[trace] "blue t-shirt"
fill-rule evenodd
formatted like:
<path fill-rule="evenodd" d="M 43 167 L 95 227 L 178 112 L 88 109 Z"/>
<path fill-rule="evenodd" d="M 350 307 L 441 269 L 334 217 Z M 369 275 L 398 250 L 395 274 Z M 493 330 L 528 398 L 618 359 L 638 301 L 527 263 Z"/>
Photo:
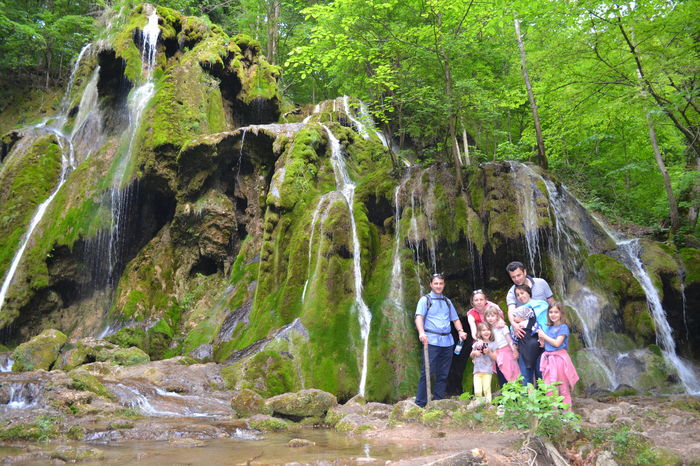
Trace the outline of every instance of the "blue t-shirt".
<path fill-rule="evenodd" d="M 438 296 L 432 291 L 428 294 L 431 298 L 431 305 L 426 319 L 427 299 L 424 295 L 418 302 L 415 315 L 420 315 L 424 317 L 424 327 L 430 345 L 445 347 L 452 346 L 454 342 L 451 332 L 451 322 L 459 318 L 453 305 L 443 296 Z"/>
<path fill-rule="evenodd" d="M 567 324 L 561 324 L 557 326 L 551 326 L 545 329 L 546 335 L 554 339 L 564 334 L 564 339 L 562 343 L 559 347 L 555 347 L 545 340 L 544 348 L 545 352 L 551 352 L 559 350 L 568 348 L 568 337 L 570 333 Z"/>

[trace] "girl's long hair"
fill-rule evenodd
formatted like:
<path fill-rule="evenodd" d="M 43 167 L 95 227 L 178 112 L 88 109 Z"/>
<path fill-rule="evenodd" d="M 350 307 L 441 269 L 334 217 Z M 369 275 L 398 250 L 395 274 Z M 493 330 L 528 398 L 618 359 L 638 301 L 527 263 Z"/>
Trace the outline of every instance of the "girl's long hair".
<path fill-rule="evenodd" d="M 555 301 L 549 305 L 547 315 L 547 324 L 550 326 L 554 325 L 549 316 L 549 311 L 554 308 L 558 309 L 560 313 L 560 320 L 558 325 L 565 324 L 569 324 L 567 317 L 565 308 L 563 304 Z"/>
<path fill-rule="evenodd" d="M 493 331 L 490 325 L 486 322 L 480 322 L 477 326 L 477 338 L 483 340 L 482 335 L 482 331 L 483 329 L 487 329 L 491 332 L 488 341 L 494 341 L 494 338 Z"/>

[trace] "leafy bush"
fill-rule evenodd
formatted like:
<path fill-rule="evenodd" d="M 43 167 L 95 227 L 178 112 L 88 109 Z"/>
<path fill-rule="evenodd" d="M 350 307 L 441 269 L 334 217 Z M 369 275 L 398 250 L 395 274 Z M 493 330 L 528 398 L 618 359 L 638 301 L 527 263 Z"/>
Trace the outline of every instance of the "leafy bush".
<path fill-rule="evenodd" d="M 528 429 L 534 433 L 552 438 L 561 433 L 566 426 L 578 432 L 580 420 L 579 416 L 568 410 L 569 406 L 563 403 L 563 397 L 559 395 L 556 386 L 559 382 L 551 385 L 545 384 L 540 378 L 536 388 L 532 384 L 522 385 L 522 375 L 518 380 L 507 383 L 502 388 L 502 394 L 493 401 L 497 404 L 503 406 L 503 421 L 506 426 L 519 429 Z"/>

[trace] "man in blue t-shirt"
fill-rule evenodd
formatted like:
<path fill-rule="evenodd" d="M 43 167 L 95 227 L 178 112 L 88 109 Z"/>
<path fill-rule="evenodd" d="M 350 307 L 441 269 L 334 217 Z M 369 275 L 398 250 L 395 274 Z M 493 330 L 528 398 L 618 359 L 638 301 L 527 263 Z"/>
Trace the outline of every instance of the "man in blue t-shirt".
<path fill-rule="evenodd" d="M 434 381 L 432 388 L 432 399 L 438 400 L 443 398 L 445 394 L 447 379 L 452 359 L 454 341 L 451 332 L 450 322 L 454 324 L 461 341 L 465 340 L 467 335 L 451 301 L 442 295 L 445 285 L 443 274 L 432 274 L 430 284 L 431 292 L 419 299 L 416 309 L 415 323 L 421 343 L 427 344 L 431 377 Z M 427 396 L 425 372 L 424 365 L 422 368 L 415 401 L 418 406 L 423 407 L 427 404 Z"/>

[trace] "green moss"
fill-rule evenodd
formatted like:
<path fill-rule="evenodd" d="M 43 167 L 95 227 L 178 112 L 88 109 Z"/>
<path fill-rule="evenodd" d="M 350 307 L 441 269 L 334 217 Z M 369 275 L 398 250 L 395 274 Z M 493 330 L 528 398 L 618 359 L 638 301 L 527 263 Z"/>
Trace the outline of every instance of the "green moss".
<path fill-rule="evenodd" d="M 84 440 L 86 434 L 86 430 L 82 426 L 74 425 L 70 427 L 70 428 L 66 434 L 66 437 L 71 440 L 82 441 Z"/>
<path fill-rule="evenodd" d="M 446 415 L 444 411 L 437 409 L 426 409 L 423 413 L 421 418 L 421 422 L 425 425 L 434 428 L 439 426 L 443 421 Z"/>
<path fill-rule="evenodd" d="M 82 370 L 74 370 L 69 373 L 74 389 L 92 392 L 99 396 L 109 399 L 114 399 L 114 397 L 94 375 Z"/>
<path fill-rule="evenodd" d="M 121 348 L 117 350 L 113 353 L 112 359 L 116 364 L 124 366 L 128 366 L 145 363 L 150 361 L 149 355 L 142 350 L 138 348 L 134 347 L 128 348 Z"/>
<path fill-rule="evenodd" d="M 58 330 L 51 329 L 46 330 L 29 341 L 20 345 L 13 351 L 12 356 L 14 362 L 13 367 L 13 371 L 20 372 L 40 369 L 49 370 L 57 359 L 60 350 L 67 340 L 67 336 Z"/>
<path fill-rule="evenodd" d="M 682 260 L 685 274 L 685 285 L 687 286 L 700 284 L 700 249 L 690 248 L 683 248 L 678 251 Z"/>
<path fill-rule="evenodd" d="M 655 338 L 654 324 L 646 302 L 646 296 L 641 286 L 629 270 L 616 260 L 606 255 L 600 254 L 593 254 L 586 259 L 583 265 L 591 285 L 602 292 L 608 295 L 615 308 L 622 310 L 622 316 L 625 328 L 638 344 L 651 343 Z"/>
<path fill-rule="evenodd" d="M 0 178 L 0 276 L 3 276 L 17 251 L 20 240 L 27 228 L 39 204 L 47 199 L 57 183 L 61 169 L 61 151 L 54 136 L 41 136 L 23 152 L 15 150 L 4 163 Z"/>
<path fill-rule="evenodd" d="M 17 440 L 46 441 L 58 437 L 60 433 L 57 418 L 47 415 L 40 415 L 30 424 L 16 424 L 0 428 L 0 440 Z"/>
<path fill-rule="evenodd" d="M 124 348 L 128 348 L 133 346 L 142 349 L 146 348 L 146 333 L 143 329 L 137 328 L 131 328 L 127 327 L 120 330 L 116 333 L 107 337 L 106 340 Z"/>
<path fill-rule="evenodd" d="M 275 432 L 288 430 L 290 426 L 288 422 L 281 419 L 276 418 L 272 417 L 265 417 L 260 419 L 256 418 L 250 419 L 248 422 L 249 427 L 253 429 L 259 430 L 265 432 Z"/>

